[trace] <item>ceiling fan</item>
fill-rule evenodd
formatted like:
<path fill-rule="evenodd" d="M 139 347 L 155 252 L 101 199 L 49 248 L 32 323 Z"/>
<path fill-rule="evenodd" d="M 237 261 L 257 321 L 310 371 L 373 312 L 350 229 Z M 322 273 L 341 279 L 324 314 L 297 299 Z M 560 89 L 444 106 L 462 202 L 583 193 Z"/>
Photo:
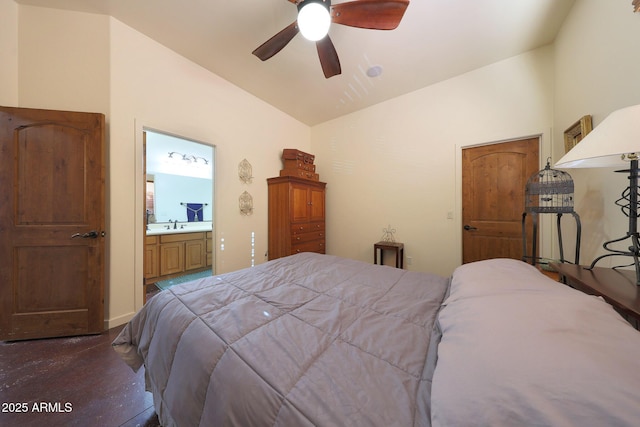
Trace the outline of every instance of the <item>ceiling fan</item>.
<path fill-rule="evenodd" d="M 256 49 L 252 53 L 263 61 L 269 59 L 281 50 L 300 32 L 307 38 L 316 42 L 317 50 L 324 75 L 327 79 L 341 73 L 341 68 L 337 53 L 333 44 L 327 33 L 331 23 L 366 29 L 387 30 L 395 29 L 399 24 L 409 3 L 409 0 L 356 0 L 331 6 L 331 0 L 287 0 L 297 5 L 298 11 L 298 19 L 276 34 Z M 318 20 L 310 18 L 312 24 L 322 22 L 322 29 L 316 34 L 309 35 L 305 22 L 305 15 L 313 9 L 325 17 Z"/>

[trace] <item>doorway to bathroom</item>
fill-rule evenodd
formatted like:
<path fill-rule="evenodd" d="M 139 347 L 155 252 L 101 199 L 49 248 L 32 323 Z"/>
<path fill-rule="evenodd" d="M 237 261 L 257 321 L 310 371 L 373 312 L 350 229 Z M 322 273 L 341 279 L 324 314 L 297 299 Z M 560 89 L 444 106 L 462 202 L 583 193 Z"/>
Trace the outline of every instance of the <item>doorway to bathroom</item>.
<path fill-rule="evenodd" d="M 143 266 L 144 296 L 159 289 L 165 289 L 176 284 L 213 274 L 215 265 L 213 245 L 214 227 L 214 183 L 215 149 L 211 145 L 181 137 L 153 130 L 145 129 L 143 133 L 144 171 L 145 178 L 144 195 L 144 251 Z"/>

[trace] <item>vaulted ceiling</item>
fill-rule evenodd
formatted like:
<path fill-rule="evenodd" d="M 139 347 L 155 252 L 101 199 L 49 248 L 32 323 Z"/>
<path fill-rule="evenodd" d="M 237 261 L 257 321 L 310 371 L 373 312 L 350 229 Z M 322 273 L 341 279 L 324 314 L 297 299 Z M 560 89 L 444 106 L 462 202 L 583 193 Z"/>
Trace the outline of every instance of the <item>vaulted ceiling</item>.
<path fill-rule="evenodd" d="M 575 0 L 411 0 L 399 27 L 390 31 L 368 30 L 333 24 L 329 33 L 340 59 L 343 73 L 325 80 L 318 58 L 315 44 L 298 35 L 278 54 L 263 63 L 250 52 L 295 20 L 296 6 L 287 0 L 223 1 L 213 0 L 15 0 L 20 4 L 110 15 L 304 123 L 314 125 L 352 112 L 518 54 L 552 43 Z M 382 75 L 369 77 L 366 70 L 375 66 L 381 67 Z"/>

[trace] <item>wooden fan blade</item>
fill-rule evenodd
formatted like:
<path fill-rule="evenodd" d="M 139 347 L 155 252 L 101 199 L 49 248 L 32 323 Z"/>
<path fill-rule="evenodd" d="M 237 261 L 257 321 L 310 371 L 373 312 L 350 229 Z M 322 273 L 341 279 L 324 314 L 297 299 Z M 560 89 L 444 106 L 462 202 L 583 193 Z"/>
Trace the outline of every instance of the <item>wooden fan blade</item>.
<path fill-rule="evenodd" d="M 338 56 L 334 46 L 329 36 L 328 35 L 316 42 L 317 51 L 324 74 L 327 79 L 333 76 L 341 74 L 341 68 Z"/>
<path fill-rule="evenodd" d="M 269 59 L 281 50 L 298 34 L 299 30 L 296 20 L 294 22 L 279 32 L 253 51 L 252 53 L 263 61 Z"/>
<path fill-rule="evenodd" d="M 331 8 L 332 23 L 335 23 L 358 28 L 386 30 L 391 30 L 396 28 L 399 24 L 409 3 L 409 0 L 358 0 L 334 5 Z"/>

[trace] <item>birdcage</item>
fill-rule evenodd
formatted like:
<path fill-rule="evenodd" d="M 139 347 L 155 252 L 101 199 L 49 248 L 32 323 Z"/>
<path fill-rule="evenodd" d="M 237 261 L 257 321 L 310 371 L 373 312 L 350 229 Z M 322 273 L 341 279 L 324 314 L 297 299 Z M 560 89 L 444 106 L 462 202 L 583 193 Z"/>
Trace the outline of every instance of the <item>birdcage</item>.
<path fill-rule="evenodd" d="M 561 218 L 563 214 L 568 213 L 572 215 L 576 222 L 576 240 L 575 263 L 579 264 L 581 225 L 579 216 L 574 210 L 574 182 L 568 173 L 550 168 L 550 157 L 544 169 L 537 172 L 528 179 L 525 190 L 525 211 L 522 217 L 523 261 L 530 260 L 532 264 L 540 263 L 542 258 L 537 257 L 537 242 L 538 214 L 557 214 L 557 231 L 559 243 L 560 262 L 565 262 L 561 226 Z M 527 245 L 526 220 L 527 214 L 531 214 L 533 223 L 532 255 L 528 254 Z"/>
<path fill-rule="evenodd" d="M 574 211 L 574 184 L 571 176 L 567 173 L 559 170 L 551 169 L 548 159 L 545 168 L 534 174 L 527 180 L 525 195 L 525 211 L 529 213 L 570 213 Z"/>

